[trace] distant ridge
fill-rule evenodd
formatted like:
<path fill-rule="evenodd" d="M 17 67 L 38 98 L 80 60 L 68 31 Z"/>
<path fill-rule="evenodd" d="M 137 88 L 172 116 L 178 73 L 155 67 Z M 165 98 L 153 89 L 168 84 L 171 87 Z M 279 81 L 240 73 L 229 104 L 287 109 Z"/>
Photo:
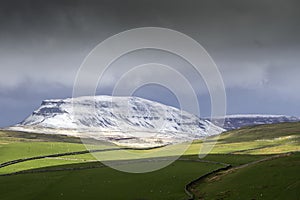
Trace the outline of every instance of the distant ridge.
<path fill-rule="evenodd" d="M 263 124 L 271 124 L 287 122 L 296 122 L 300 121 L 299 117 L 283 115 L 278 115 L 258 114 L 235 114 L 233 115 L 227 115 L 225 116 L 224 125 L 223 128 L 227 130 L 231 130 L 236 129 L 247 126 L 251 126 Z M 220 119 L 224 117 L 217 117 L 213 119 L 212 118 L 211 122 L 217 125 L 219 124 L 220 126 Z"/>

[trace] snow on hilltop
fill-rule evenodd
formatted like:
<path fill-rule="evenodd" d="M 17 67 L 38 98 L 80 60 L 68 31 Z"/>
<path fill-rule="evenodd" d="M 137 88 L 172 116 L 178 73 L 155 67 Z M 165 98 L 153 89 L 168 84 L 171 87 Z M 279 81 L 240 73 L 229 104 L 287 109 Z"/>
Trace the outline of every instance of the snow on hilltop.
<path fill-rule="evenodd" d="M 225 118 L 223 128 L 227 130 L 231 130 L 240 128 L 246 126 L 250 126 L 264 124 L 272 124 L 286 122 L 295 122 L 300 121 L 300 118 L 298 117 L 291 116 L 281 115 L 253 114 L 239 114 L 235 115 L 229 115 L 225 116 Z M 214 124 L 218 124 L 218 121 L 220 121 L 220 118 L 215 118 L 211 120 Z"/>
<path fill-rule="evenodd" d="M 21 131 L 56 134 L 63 134 L 111 141 L 119 144 L 124 143 L 128 144 L 131 142 L 148 144 L 152 147 L 155 142 L 166 144 L 196 139 L 220 133 L 225 130 L 217 126 L 206 120 L 201 120 L 196 116 L 189 113 L 167 105 L 136 97 L 121 97 L 99 96 L 93 97 L 81 97 L 64 99 L 44 100 L 39 108 L 23 121 L 8 129 Z"/>

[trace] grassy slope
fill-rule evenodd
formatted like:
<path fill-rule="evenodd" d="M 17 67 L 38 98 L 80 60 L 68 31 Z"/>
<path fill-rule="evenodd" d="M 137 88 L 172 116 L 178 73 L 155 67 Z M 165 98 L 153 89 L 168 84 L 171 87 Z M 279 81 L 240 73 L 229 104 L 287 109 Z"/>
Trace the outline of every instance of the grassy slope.
<path fill-rule="evenodd" d="M 50 135 L 30 133 L 26 133 L 10 131 L 0 131 L 0 164 L 12 160 L 31 157 L 53 154 L 69 152 L 86 150 L 83 144 L 80 143 L 80 139 L 77 138 L 58 135 Z M 5 167 L 0 169 L 0 174 L 13 172 L 23 170 L 31 169 L 41 167 L 57 165 L 62 164 L 77 163 L 83 161 L 69 160 L 63 160 L 45 159 L 41 159 L 43 160 L 30 161 Z"/>
<path fill-rule="evenodd" d="M 300 150 L 299 138 L 300 123 L 282 123 L 284 124 L 264 125 L 253 127 L 248 127 L 238 130 L 231 131 L 223 134 L 218 138 L 218 141 L 206 159 L 233 164 L 242 164 L 248 161 L 259 158 L 260 156 L 255 157 L 246 155 L 272 154 Z M 81 144 L 79 139 L 70 137 L 55 135 L 31 134 L 25 133 L 0 131 L 0 163 L 15 159 L 43 155 L 85 150 L 85 146 Z M 49 166 L 61 164 L 69 164 L 82 162 L 96 160 L 92 154 L 84 154 L 78 155 L 64 156 L 58 159 L 54 158 L 29 161 L 9 166 L 4 168 L 0 168 L 0 174 L 29 169 Z M 120 152 L 115 152 L 110 152 L 94 153 L 99 156 L 103 160 L 109 160 L 112 158 L 121 157 L 118 159 L 131 159 L 123 155 L 120 157 Z M 202 144 L 199 141 L 192 144 L 185 153 L 185 155 L 197 155 Z M 160 154 L 160 156 L 174 156 L 177 154 L 171 149 Z M 144 157 L 153 156 L 147 153 L 155 150 L 149 151 L 134 151 Z M 245 156 L 237 156 L 233 157 L 226 154 L 232 154 L 232 153 L 245 154 Z M 210 141 L 214 141 L 217 138 L 210 138 Z M 213 157 L 212 154 L 218 154 Z"/>
<path fill-rule="evenodd" d="M 0 162 L 2 163 L 11 160 L 30 157 L 60 153 L 85 150 L 84 145 L 76 143 L 64 142 L 54 142 L 52 141 L 55 136 L 51 136 L 51 142 L 41 141 L 33 141 L 19 142 L 21 141 L 0 145 Z M 28 161 L 12 165 L 6 167 L 0 168 L 0 174 L 10 173 L 18 171 L 31 169 L 43 167 L 67 164 L 95 161 L 97 160 L 92 154 L 88 153 L 87 154 L 75 155 L 63 156 L 56 158 L 48 158 Z M 233 164 L 241 164 L 260 158 L 260 156 L 255 156 L 233 157 L 229 155 L 219 154 L 214 155 L 208 155 L 205 159 Z M 124 155 L 120 156 L 120 151 L 111 151 L 107 152 L 94 153 L 94 155 L 99 156 L 103 160 L 111 160 L 111 158 L 126 159 L 130 159 L 129 155 Z M 188 149 L 185 154 L 189 158 L 198 159 L 197 155 L 201 146 L 201 142 L 195 142 Z M 152 157 L 152 153 L 158 150 L 136 150 L 132 152 L 143 158 Z M 175 150 L 177 147 L 175 146 L 165 151 L 160 153 L 159 156 L 176 156 L 177 154 Z M 221 147 L 221 150 L 213 150 L 216 152 L 223 152 Z M 220 147 L 216 145 L 215 149 Z"/>
<path fill-rule="evenodd" d="M 217 164 L 200 163 L 189 161 L 177 161 L 171 165 L 158 171 L 142 174 L 132 174 L 120 172 L 107 167 L 92 169 L 50 172 L 16 175 L 12 176 L 0 177 L 1 193 L 1 200 L 20 199 L 97 199 L 107 199 L 111 200 L 126 199 L 159 199 L 164 200 L 185 199 L 188 197 L 184 191 L 184 186 L 193 179 L 219 167 Z M 61 167 L 76 167 L 76 165 L 60 166 Z M 15 191 L 17 187 L 18 192 Z"/>
<path fill-rule="evenodd" d="M 85 150 L 85 146 L 80 143 L 80 139 L 77 138 L 58 135 L 51 135 L 41 134 L 27 133 L 8 131 L 0 131 L 0 164 L 7 161 L 26 157 L 30 157 L 51 154 L 67 152 L 78 151 Z"/>
<path fill-rule="evenodd" d="M 239 153 L 254 154 L 270 154 L 287 152 L 294 151 L 300 151 L 300 122 L 296 123 L 284 123 L 268 125 L 262 125 L 250 127 L 246 127 L 241 129 L 230 131 L 221 135 L 218 139 L 218 147 L 217 151 L 222 151 L 222 147 L 226 152 L 229 147 L 229 151 L 233 151 L 235 150 Z M 246 150 L 247 151 L 238 152 L 242 150 Z"/>
<path fill-rule="evenodd" d="M 198 198 L 205 199 L 271 199 L 269 200 L 278 199 L 299 199 L 300 195 L 300 153 L 295 153 L 288 157 L 284 157 L 248 166 L 244 168 L 235 171 L 219 178 L 207 179 L 196 187 L 197 194 Z"/>
<path fill-rule="evenodd" d="M 297 123 L 282 123 L 267 125 L 262 125 L 246 127 L 239 129 L 223 133 L 219 138 L 220 143 L 221 142 L 229 143 L 238 142 L 248 142 L 252 140 L 265 140 L 263 141 L 278 139 L 289 136 L 293 136 L 296 137 L 298 142 L 300 141 L 299 135 L 300 127 L 300 122 L 295 122 Z"/>
<path fill-rule="evenodd" d="M 49 195 L 54 199 L 61 197 L 75 197 L 79 197 L 85 195 L 91 197 L 111 195 L 111 191 L 115 194 L 115 199 L 120 199 L 122 194 L 126 194 L 122 199 L 156 199 L 163 197 L 162 199 L 180 199 L 184 197 L 183 187 L 187 182 L 221 166 L 217 164 L 176 161 L 173 165 L 157 172 L 138 175 L 121 173 L 108 168 L 103 168 L 75 171 L 50 172 L 46 173 L 27 174 L 5 177 L 0 177 L 0 192 L 8 199 L 13 199 L 23 195 L 28 199 L 32 199 L 35 195 L 39 199 L 40 195 Z M 266 125 L 241 129 L 222 134 L 211 153 L 204 159 L 231 164 L 235 166 L 248 163 L 266 156 L 257 154 L 279 153 L 290 151 L 299 151 L 299 137 L 300 123 L 286 123 L 275 125 Z M 74 151 L 84 150 L 84 146 L 75 138 L 71 138 L 63 136 L 54 136 L 34 134 L 27 135 L 19 133 L 1 131 L 0 134 L 0 162 L 24 157 Z M 84 154 L 82 155 L 64 156 L 58 159 L 45 159 L 29 161 L 6 167 L 0 169 L 0 173 L 5 173 L 35 168 L 67 164 L 72 164 L 85 161 L 96 160 L 91 154 Z M 192 144 L 186 152 L 184 158 L 193 159 L 197 159 L 197 155 L 201 146 L 201 140 Z M 108 158 L 116 152 L 107 152 L 104 157 Z M 22 189 L 14 195 L 13 191 L 16 186 Z M 174 176 L 178 178 L 178 183 L 170 178 Z M 200 191 L 205 188 L 205 184 L 198 187 Z M 156 192 L 152 195 L 151 188 L 151 184 Z M 173 155 L 171 150 L 164 155 Z M 158 188 L 170 187 L 163 191 Z M 86 188 L 79 193 L 81 187 Z M 268 173 L 267 166 L 264 174 Z M 210 138 L 211 142 L 217 138 Z M 83 177 L 90 177 L 88 180 Z M 143 150 L 139 153 L 145 153 Z M 142 191 L 139 194 L 138 189 Z M 5 188 L 1 187 L 5 184 Z M 135 190 L 132 185 L 137 188 Z"/>
<path fill-rule="evenodd" d="M 205 180 L 199 182 L 194 193 L 201 199 L 298 199 L 300 195 L 300 153 L 294 153 L 292 156 L 275 159 L 247 166 L 220 177 L 216 176 L 212 176 Z M 231 154 L 224 155 L 223 162 L 233 162 L 236 157 L 238 161 L 245 159 L 246 163 L 248 162 L 246 158 L 251 155 L 265 157 L 272 154 L 289 152 L 291 151 L 300 152 L 300 123 L 281 123 L 283 124 L 264 125 L 253 127 L 248 127 L 228 132 L 221 135 L 219 139 L 218 152 L 222 152 L 222 148 L 226 152 Z M 212 160 L 221 160 L 218 156 Z M 207 159 L 211 156 L 209 155 Z"/>

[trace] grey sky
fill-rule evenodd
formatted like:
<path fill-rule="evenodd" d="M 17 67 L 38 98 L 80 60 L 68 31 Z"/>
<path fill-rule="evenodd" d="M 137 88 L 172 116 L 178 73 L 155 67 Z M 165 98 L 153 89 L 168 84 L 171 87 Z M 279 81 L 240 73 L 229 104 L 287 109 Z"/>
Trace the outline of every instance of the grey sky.
<path fill-rule="evenodd" d="M 0 6 L 0 126 L 6 126 L 19 122 L 40 105 L 42 99 L 53 98 L 63 98 L 72 96 L 72 87 L 76 73 L 86 55 L 100 42 L 108 37 L 125 30 L 138 27 L 151 26 L 170 28 L 185 33 L 202 44 L 215 61 L 222 74 L 227 91 L 228 105 L 228 113 L 260 113 L 300 115 L 300 96 L 299 89 L 300 81 L 299 77 L 300 71 L 300 22 L 299 1 L 295 0 L 276 1 L 266 0 L 245 1 L 241 0 L 179 1 L 109 0 L 104 1 L 78 0 L 26 1 L 2 0 Z M 155 86 L 146 88 L 137 92 L 138 95 L 172 105 L 178 105 L 171 93 Z M 198 95 L 203 116 L 209 114 L 209 99 L 204 88 Z M 170 65 L 183 62 L 164 54 L 160 59 L 165 58 Z M 152 52 L 149 56 L 158 57 L 157 52 Z M 142 58 L 141 54 L 136 54 L 135 58 Z M 109 93 L 108 89 L 98 92 Z M 143 61 L 148 60 L 147 55 Z M 182 68 L 187 66 L 182 63 Z"/>

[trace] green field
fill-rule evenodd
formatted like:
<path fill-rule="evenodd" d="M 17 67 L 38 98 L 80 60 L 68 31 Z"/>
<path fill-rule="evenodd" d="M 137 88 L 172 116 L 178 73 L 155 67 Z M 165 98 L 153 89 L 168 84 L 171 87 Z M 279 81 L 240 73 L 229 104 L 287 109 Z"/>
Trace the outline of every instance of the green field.
<path fill-rule="evenodd" d="M 2 194 L 1 199 L 77 199 L 162 199 L 185 199 L 188 197 L 185 193 L 184 188 L 187 183 L 193 180 L 193 178 L 204 174 L 221 166 L 215 165 L 205 163 L 201 163 L 181 161 L 176 161 L 175 163 L 161 170 L 149 173 L 141 174 L 131 174 L 117 171 L 107 167 L 101 167 L 93 169 L 48 172 L 29 174 L 25 174 L 3 177 L 0 178 Z M 69 168 L 76 168 L 76 165 L 68 165 L 60 167 Z M 17 193 L 14 188 L 19 188 Z M 181 174 L 184 169 L 185 173 Z"/>
<path fill-rule="evenodd" d="M 87 152 L 85 147 L 78 138 L 56 135 L 50 135 L 5 131 L 0 131 L 0 164 L 17 160 L 17 163 L 0 166 L 0 185 L 1 199 L 80 199 L 85 198 L 98 199 L 188 199 L 191 191 L 196 199 L 274 199 L 274 195 L 280 199 L 297 199 L 300 195 L 300 153 L 287 153 L 300 151 L 300 123 L 281 123 L 283 124 L 265 125 L 244 128 L 224 133 L 219 137 L 212 137 L 204 142 L 212 143 L 217 142 L 212 150 L 206 157 L 199 159 L 198 154 L 204 141 L 194 141 L 181 158 L 167 167 L 157 171 L 143 174 L 131 174 L 114 170 L 98 162 L 92 154 Z M 100 156 L 103 161 L 115 158 L 121 154 L 116 150 L 94 153 L 94 155 Z M 143 158 L 151 158 L 153 152 L 160 150 L 158 148 L 149 150 L 129 150 Z M 164 159 L 177 154 L 176 150 L 181 144 L 170 147 L 159 155 Z M 82 152 L 75 155 L 56 155 L 74 152 Z M 118 160 L 128 160 L 132 157 L 120 156 Z M 229 169 L 214 173 L 214 170 L 222 169 L 226 167 Z M 138 164 L 145 161 L 142 160 L 132 160 Z M 94 148 L 111 148 L 104 145 Z M 190 192 L 185 191 L 186 185 Z"/>
<path fill-rule="evenodd" d="M 255 164 L 246 166 L 232 171 L 225 171 L 216 175 L 208 177 L 198 183 L 193 189 L 198 199 L 300 199 L 300 153 L 293 153 L 292 155 L 275 159 L 273 159 Z"/>

